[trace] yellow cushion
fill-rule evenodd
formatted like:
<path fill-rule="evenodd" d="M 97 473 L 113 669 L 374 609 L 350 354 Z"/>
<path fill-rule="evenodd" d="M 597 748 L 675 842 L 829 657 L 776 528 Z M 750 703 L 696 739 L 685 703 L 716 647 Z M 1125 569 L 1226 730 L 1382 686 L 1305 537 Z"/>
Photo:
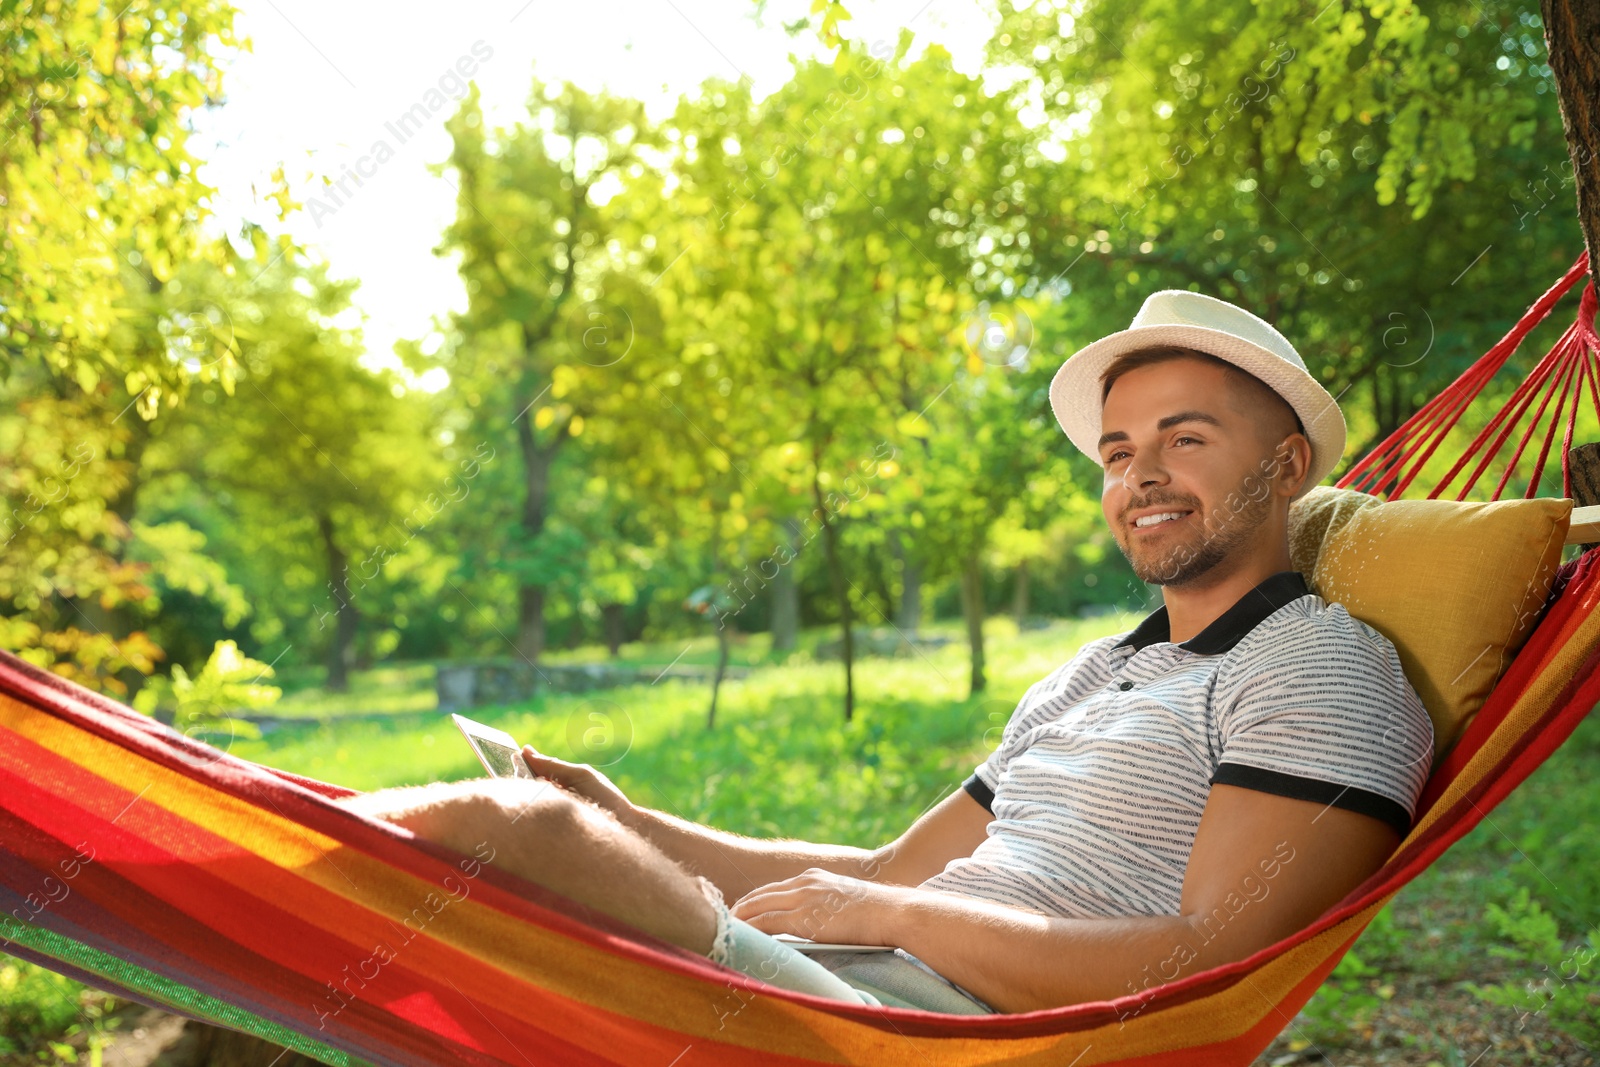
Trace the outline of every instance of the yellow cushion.
<path fill-rule="evenodd" d="M 1379 631 L 1395 645 L 1403 668 L 1434 722 L 1436 760 L 1448 750 L 1478 711 L 1528 637 L 1547 599 L 1562 553 L 1574 501 L 1562 497 L 1476 502 L 1436 500 L 1386 500 L 1353 490 L 1320 485 L 1290 506 L 1289 531 L 1292 565 L 1304 575 L 1313 592 Z"/>

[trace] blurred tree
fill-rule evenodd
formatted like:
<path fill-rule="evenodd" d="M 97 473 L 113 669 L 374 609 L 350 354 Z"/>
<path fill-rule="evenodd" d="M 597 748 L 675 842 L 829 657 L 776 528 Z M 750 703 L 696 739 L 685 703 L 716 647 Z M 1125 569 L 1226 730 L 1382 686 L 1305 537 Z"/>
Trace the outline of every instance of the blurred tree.
<path fill-rule="evenodd" d="M 896 53 L 844 47 L 833 63 L 802 63 L 791 82 L 752 110 L 741 86 L 707 85 L 700 110 L 681 108 L 666 137 L 682 146 L 673 171 L 672 195 L 690 218 L 716 218 L 715 231 L 684 241 L 690 270 L 670 272 L 662 284 L 663 317 L 674 323 L 684 295 L 723 262 L 726 278 L 706 285 L 689 321 L 718 324 L 701 345 L 740 366 L 724 388 L 759 413 L 759 426 L 738 437 L 765 434 L 769 446 L 755 466 L 740 466 L 743 500 L 757 499 L 781 568 L 790 562 L 793 543 L 820 539 L 844 652 L 846 719 L 853 715 L 853 616 L 870 598 L 846 571 L 842 542 L 845 526 L 879 505 L 865 503 L 903 437 L 896 420 L 935 403 L 953 383 L 941 358 L 978 302 L 973 288 L 1000 284 L 1000 275 L 974 265 L 993 248 L 1018 243 L 1022 216 L 1005 181 L 1013 175 L 1007 147 L 976 81 L 952 71 L 942 50 L 908 62 L 909 35 L 903 35 Z M 706 405 L 682 408 L 696 425 Z M 786 529 L 789 518 L 799 521 L 798 538 Z M 718 399 L 706 396 L 713 419 Z"/>
<path fill-rule="evenodd" d="M 204 213 L 207 188 L 195 178 L 196 161 L 187 151 L 188 113 L 220 95 L 220 64 L 234 44 L 231 5 L 210 0 L 128 4 L 111 17 L 96 7 L 49 1 L 0 9 L 4 62 L 0 62 L 0 294 L 0 344 L 11 361 L 38 364 L 91 393 L 104 378 L 121 379 L 151 413 L 187 376 L 157 353 L 129 354 L 108 342 L 123 293 L 122 263 L 146 264 L 158 281 L 170 277 L 179 263 L 207 254 L 211 247 L 194 224 Z"/>
<path fill-rule="evenodd" d="M 100 9 L 49 2 L 0 8 L 0 355 L 0 532 L 0 645 L 85 684 L 124 694 L 162 655 L 138 625 L 152 607 L 151 561 L 125 558 L 143 425 L 195 380 L 227 384 L 233 368 L 230 356 L 198 362 L 178 358 L 150 332 L 135 336 L 124 322 L 186 262 L 219 261 L 220 248 L 200 231 L 208 189 L 198 181 L 186 144 L 190 112 L 217 97 L 220 65 L 233 45 L 231 6 L 200 0 L 161 5 L 131 4 L 109 17 Z"/>
<path fill-rule="evenodd" d="M 605 419 L 597 426 L 597 462 L 617 481 L 628 481 L 648 523 L 670 534 L 684 586 L 677 596 L 694 614 L 714 620 L 719 652 L 708 713 L 712 725 L 735 629 L 748 622 L 747 609 L 783 568 L 771 556 L 774 516 L 794 510 L 798 490 L 781 477 L 774 450 L 789 439 L 765 350 L 772 340 L 763 325 L 770 314 L 769 279 L 754 272 L 752 257 L 764 238 L 749 216 L 722 213 L 728 191 L 745 176 L 747 151 L 760 123 L 746 86 L 711 80 L 693 100 L 683 100 L 660 132 L 662 151 L 655 166 L 634 176 L 611 205 L 615 234 L 628 254 L 616 260 L 605 286 L 611 308 L 638 328 L 633 351 L 616 371 Z"/>
<path fill-rule="evenodd" d="M 149 674 L 163 654 L 141 629 L 107 633 L 106 614 L 125 606 L 146 607 L 151 594 L 144 565 L 121 559 L 131 529 L 107 502 L 123 493 L 133 478 L 133 466 L 113 453 L 128 431 L 108 422 L 100 406 L 70 382 L 57 382 L 36 365 L 18 368 L 0 387 L 0 498 L 6 507 L 0 525 L 0 646 L 80 683 L 123 696 L 130 688 L 124 673 Z"/>
<path fill-rule="evenodd" d="M 289 643 L 309 642 L 325 650 L 329 689 L 345 689 L 368 587 L 384 585 L 384 567 L 413 546 L 415 531 L 406 521 L 422 512 L 424 521 L 466 497 L 465 483 L 444 471 L 422 400 L 408 393 L 393 374 L 365 368 L 357 314 L 348 302 L 355 283 L 329 281 L 325 267 L 311 263 L 299 252 L 262 252 L 240 263 L 231 281 L 221 279 L 195 296 L 224 312 L 239 352 L 238 384 L 231 398 L 207 391 L 166 419 L 144 455 L 150 477 L 177 476 L 181 481 L 151 505 L 156 512 L 181 512 L 186 493 L 209 498 L 222 514 L 217 552 L 258 561 L 240 574 L 261 614 L 294 633 Z"/>
<path fill-rule="evenodd" d="M 606 257 L 610 227 L 603 205 L 654 138 L 640 103 L 534 80 L 528 99 L 529 123 L 492 131 L 485 128 L 475 86 L 447 125 L 454 144 L 450 158 L 437 169 L 457 182 L 458 212 L 436 252 L 457 255 L 468 293 L 468 310 L 454 317 L 441 361 L 474 413 L 475 432 L 499 448 L 507 431 L 515 436 L 505 450 L 521 458 L 521 508 L 516 536 L 496 562 L 515 578 L 517 605 L 516 652 L 535 665 L 544 647 L 547 590 L 573 567 L 573 545 L 545 534 L 553 505 L 555 461 L 565 442 L 583 433 L 597 397 L 613 387 L 608 368 L 626 348 L 629 331 L 607 320 L 589 265 Z"/>
<path fill-rule="evenodd" d="M 983 573 L 985 558 L 995 546 L 994 531 L 1004 520 L 1009 546 L 1019 547 L 1029 526 L 1043 530 L 1053 501 L 1037 499 L 1038 491 L 1056 488 L 1060 463 L 1051 456 L 1058 451 L 1062 435 L 1042 398 L 1056 364 L 1031 358 L 1027 347 L 1004 348 L 1007 361 L 997 366 L 973 350 L 951 356 L 953 385 L 942 401 L 909 430 L 920 431 L 928 446 L 919 460 L 908 460 L 908 485 L 914 488 L 925 523 L 921 538 L 933 562 L 930 577 L 954 576 L 957 581 L 970 652 L 969 694 L 977 694 L 986 687 L 983 623 L 985 612 Z"/>
<path fill-rule="evenodd" d="M 1230 2 L 1193 12 L 1162 0 L 1098 0 L 1085 6 L 1039 5 L 1003 11 L 988 58 L 1016 75 L 1007 95 L 1049 163 L 1028 169 L 1040 284 L 1068 297 L 1070 330 L 1077 344 L 1125 327 L 1145 295 L 1164 287 L 1195 288 L 1241 303 L 1276 324 L 1297 344 L 1312 371 L 1344 405 L 1355 455 L 1389 432 L 1493 342 L 1534 294 L 1506 278 L 1552 277 L 1569 265 L 1578 245 L 1567 209 L 1544 210 L 1569 177 L 1551 77 L 1539 46 L 1539 18 L 1532 4 L 1469 0 L 1430 7 L 1359 2 L 1322 4 Z"/>

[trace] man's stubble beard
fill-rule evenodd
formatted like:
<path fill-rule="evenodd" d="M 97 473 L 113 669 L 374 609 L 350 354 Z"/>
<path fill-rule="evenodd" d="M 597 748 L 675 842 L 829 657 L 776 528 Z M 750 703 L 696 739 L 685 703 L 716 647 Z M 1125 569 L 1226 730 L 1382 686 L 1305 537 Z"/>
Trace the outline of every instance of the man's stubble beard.
<path fill-rule="evenodd" d="M 1138 559 L 1130 550 L 1132 536 L 1130 532 L 1127 542 L 1114 538 L 1139 580 L 1152 585 L 1179 587 L 1195 582 L 1237 552 L 1246 549 L 1257 529 L 1266 521 L 1271 509 L 1271 496 L 1265 494 L 1258 500 L 1246 496 L 1244 507 L 1231 515 L 1225 515 L 1219 528 L 1208 528 L 1205 523 L 1206 517 L 1197 505 L 1194 510 L 1202 525 L 1191 540 L 1170 546 L 1153 558 L 1149 552 L 1141 552 Z M 1150 504 L 1156 506 L 1171 502 L 1155 501 Z M 1188 505 L 1174 504 L 1180 509 Z"/>

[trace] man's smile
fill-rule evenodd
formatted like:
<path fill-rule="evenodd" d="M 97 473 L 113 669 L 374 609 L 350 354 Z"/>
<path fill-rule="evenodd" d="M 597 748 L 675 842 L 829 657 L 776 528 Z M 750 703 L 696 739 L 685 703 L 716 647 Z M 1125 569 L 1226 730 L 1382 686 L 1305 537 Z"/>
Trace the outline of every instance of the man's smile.
<path fill-rule="evenodd" d="M 1168 529 L 1181 522 L 1194 512 L 1190 509 L 1168 508 L 1160 511 L 1153 510 L 1144 512 L 1134 517 L 1129 523 L 1130 533 L 1141 534 Z"/>

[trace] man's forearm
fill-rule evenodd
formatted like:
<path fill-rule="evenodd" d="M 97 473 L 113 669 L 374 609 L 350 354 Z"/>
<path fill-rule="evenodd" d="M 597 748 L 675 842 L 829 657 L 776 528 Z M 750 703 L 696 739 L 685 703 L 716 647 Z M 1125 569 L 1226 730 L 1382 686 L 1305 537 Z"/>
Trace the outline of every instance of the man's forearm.
<path fill-rule="evenodd" d="M 889 928 L 885 942 L 900 945 L 941 974 L 1003 1013 L 1023 1012 L 1137 994 L 1183 976 L 1248 954 L 1238 935 L 1245 931 L 1201 929 L 1184 916 L 1146 916 L 1080 919 L 1045 916 L 952 894 L 912 890 L 884 919 Z"/>
<path fill-rule="evenodd" d="M 703 876 L 716 884 L 730 903 L 754 889 L 793 876 L 813 867 L 871 881 L 879 871 L 873 850 L 792 840 L 769 840 L 749 838 L 704 826 L 661 811 L 635 807 L 617 818 L 692 872 Z"/>

